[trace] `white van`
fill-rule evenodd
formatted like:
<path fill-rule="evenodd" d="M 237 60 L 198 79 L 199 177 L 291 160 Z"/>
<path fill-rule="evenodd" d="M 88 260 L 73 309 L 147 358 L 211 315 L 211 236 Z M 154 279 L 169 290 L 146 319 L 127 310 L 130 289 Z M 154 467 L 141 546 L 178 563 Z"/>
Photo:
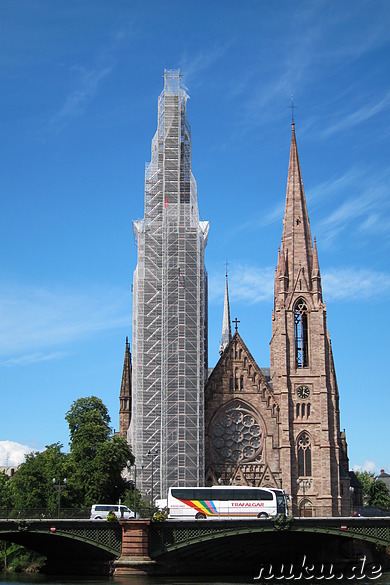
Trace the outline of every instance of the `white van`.
<path fill-rule="evenodd" d="M 109 504 L 96 504 L 92 505 L 90 513 L 90 520 L 106 520 L 108 512 L 113 511 L 118 519 L 128 519 L 134 517 L 134 512 L 130 510 L 130 509 L 123 505 Z"/>

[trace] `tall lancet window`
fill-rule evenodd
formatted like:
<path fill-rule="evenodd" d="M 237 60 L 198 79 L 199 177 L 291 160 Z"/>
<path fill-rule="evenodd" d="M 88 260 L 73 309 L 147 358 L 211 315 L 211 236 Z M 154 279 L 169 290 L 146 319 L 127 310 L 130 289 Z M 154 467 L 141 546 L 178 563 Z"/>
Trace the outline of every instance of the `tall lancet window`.
<path fill-rule="evenodd" d="M 298 476 L 300 477 L 304 476 L 305 477 L 311 476 L 312 472 L 311 467 L 311 444 L 310 439 L 307 433 L 303 432 L 299 437 L 297 442 L 298 452 Z"/>
<path fill-rule="evenodd" d="M 309 363 L 308 354 L 308 315 L 306 301 L 300 297 L 296 303 L 294 312 L 295 326 L 295 358 L 297 367 L 308 367 Z"/>

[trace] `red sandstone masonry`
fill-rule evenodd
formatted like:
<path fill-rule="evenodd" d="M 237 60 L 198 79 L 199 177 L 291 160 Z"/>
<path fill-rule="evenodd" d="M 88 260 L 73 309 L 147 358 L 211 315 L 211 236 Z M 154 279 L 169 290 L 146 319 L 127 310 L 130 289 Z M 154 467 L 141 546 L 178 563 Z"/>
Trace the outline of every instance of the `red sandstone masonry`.
<path fill-rule="evenodd" d="M 122 528 L 122 555 L 115 563 L 115 574 L 147 574 L 153 571 L 155 563 L 148 555 L 149 533 L 150 520 L 121 520 L 120 524 Z"/>

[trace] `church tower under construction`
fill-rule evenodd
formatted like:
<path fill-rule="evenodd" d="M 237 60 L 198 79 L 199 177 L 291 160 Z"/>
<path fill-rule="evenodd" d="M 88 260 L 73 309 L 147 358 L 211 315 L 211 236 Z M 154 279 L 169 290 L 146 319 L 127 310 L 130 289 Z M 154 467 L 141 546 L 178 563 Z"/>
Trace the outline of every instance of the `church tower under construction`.
<path fill-rule="evenodd" d="M 151 161 L 145 168 L 145 205 L 144 218 L 133 222 L 138 255 L 133 281 L 132 412 L 128 437 L 137 463 L 137 487 L 150 498 L 166 497 L 168 487 L 172 485 L 202 485 L 204 481 L 204 387 L 207 369 L 207 278 L 204 261 L 209 226 L 208 222 L 199 221 L 196 183 L 191 170 L 191 137 L 187 114 L 187 95 L 179 71 L 164 70 L 164 88 L 158 100 L 158 129 L 152 141 Z"/>

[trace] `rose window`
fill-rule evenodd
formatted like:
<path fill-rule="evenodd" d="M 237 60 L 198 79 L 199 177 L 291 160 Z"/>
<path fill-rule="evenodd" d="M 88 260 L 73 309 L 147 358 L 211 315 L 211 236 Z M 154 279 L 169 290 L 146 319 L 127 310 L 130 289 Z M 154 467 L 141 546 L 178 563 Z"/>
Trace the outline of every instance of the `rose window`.
<path fill-rule="evenodd" d="M 262 450 L 263 436 L 261 424 L 256 415 L 249 407 L 239 401 L 235 401 L 224 408 L 215 421 L 212 427 L 211 432 L 212 443 L 215 459 L 226 462 L 236 463 L 252 461 L 260 456 Z"/>

